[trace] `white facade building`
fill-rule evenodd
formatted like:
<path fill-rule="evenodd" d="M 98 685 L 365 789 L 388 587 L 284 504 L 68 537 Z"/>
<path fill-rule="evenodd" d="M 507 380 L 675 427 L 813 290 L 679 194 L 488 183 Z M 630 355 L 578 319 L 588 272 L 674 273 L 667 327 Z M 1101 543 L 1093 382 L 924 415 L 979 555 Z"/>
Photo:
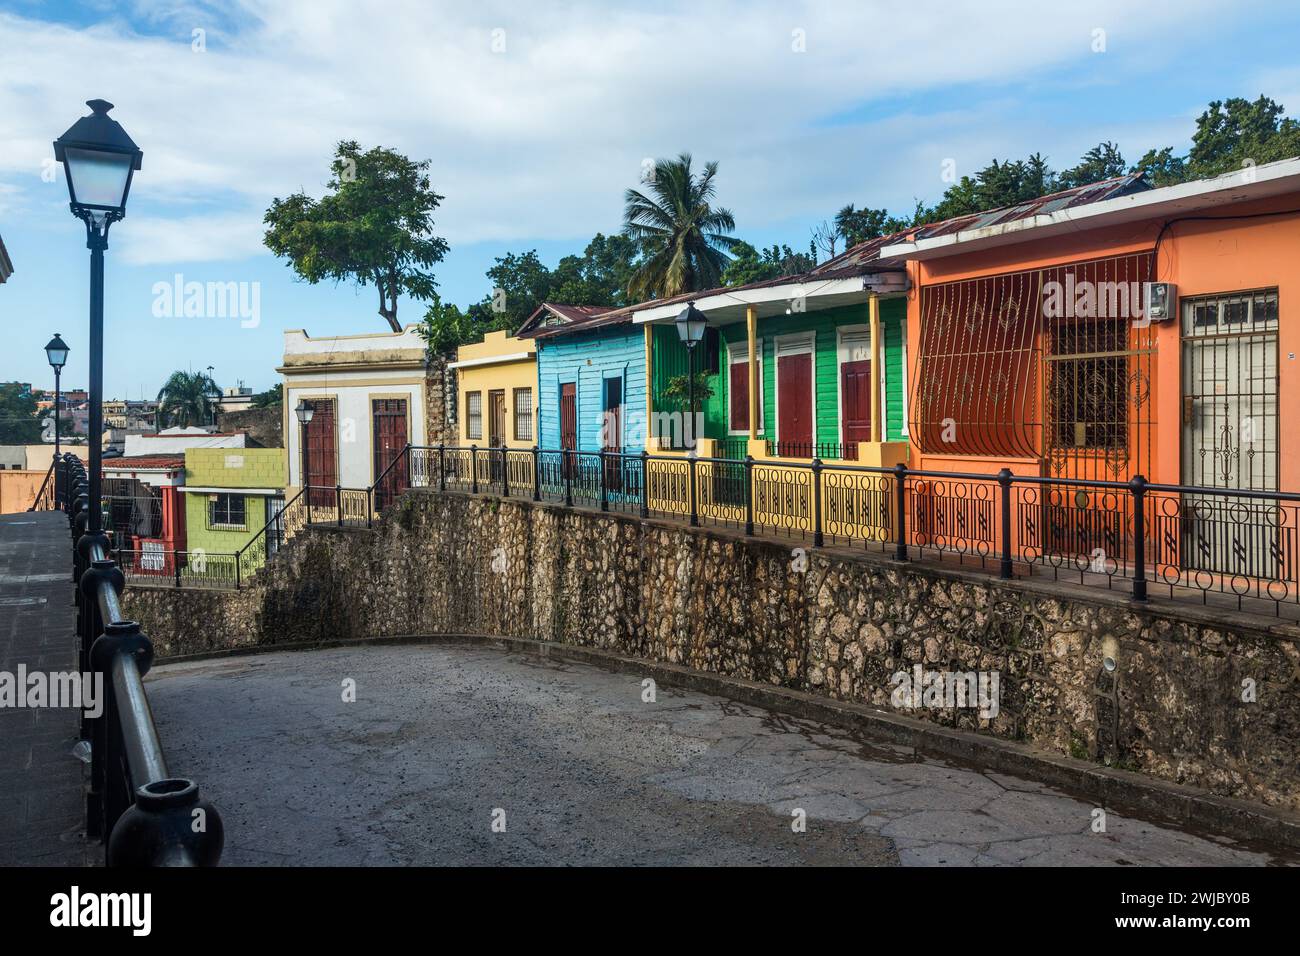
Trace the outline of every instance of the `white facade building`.
<path fill-rule="evenodd" d="M 306 440 L 311 458 L 306 470 L 312 486 L 366 488 L 373 484 L 377 475 L 407 443 L 419 445 L 425 442 L 425 344 L 411 325 L 399 333 L 383 332 L 313 339 L 303 330 L 285 330 L 284 364 L 277 370 L 284 376 L 282 407 L 289 487 L 301 488 L 304 469 L 303 430 L 294 412 L 301 399 L 310 402 L 314 412 Z"/>

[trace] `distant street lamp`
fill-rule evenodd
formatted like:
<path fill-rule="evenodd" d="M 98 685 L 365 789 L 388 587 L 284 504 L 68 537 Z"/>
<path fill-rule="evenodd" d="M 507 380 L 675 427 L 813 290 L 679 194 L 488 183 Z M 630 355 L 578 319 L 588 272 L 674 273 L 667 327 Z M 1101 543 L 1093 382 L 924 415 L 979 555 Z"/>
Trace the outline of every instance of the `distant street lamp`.
<path fill-rule="evenodd" d="M 90 457 L 88 532 L 102 532 L 102 430 L 104 253 L 111 224 L 123 218 L 134 171 L 141 169 L 142 152 L 118 123 L 107 115 L 113 104 L 97 99 L 86 102 L 93 114 L 81 118 L 54 143 L 55 158 L 64 165 L 72 213 L 86 223 L 87 245 L 91 252 L 90 299 L 89 411 Z"/>
<path fill-rule="evenodd" d="M 303 487 L 307 492 L 307 503 L 310 510 L 310 487 L 308 433 L 308 426 L 314 415 L 314 405 L 301 398 L 295 409 L 295 414 L 301 426 L 302 462 L 302 471 Z"/>
<path fill-rule="evenodd" d="M 62 340 L 60 334 L 56 332 L 45 348 L 49 365 L 53 369 L 55 378 L 54 427 L 55 444 L 54 457 L 56 471 L 55 488 L 57 499 L 59 494 L 57 471 L 60 454 L 60 438 L 59 434 L 60 420 L 61 388 L 60 381 L 61 371 L 66 363 L 70 348 Z"/>
<path fill-rule="evenodd" d="M 690 449 L 696 446 L 696 424 L 694 376 L 695 372 L 694 351 L 703 336 L 707 321 L 705 314 L 698 310 L 692 300 L 678 316 L 675 323 L 679 337 L 688 350 L 688 378 L 689 436 Z"/>

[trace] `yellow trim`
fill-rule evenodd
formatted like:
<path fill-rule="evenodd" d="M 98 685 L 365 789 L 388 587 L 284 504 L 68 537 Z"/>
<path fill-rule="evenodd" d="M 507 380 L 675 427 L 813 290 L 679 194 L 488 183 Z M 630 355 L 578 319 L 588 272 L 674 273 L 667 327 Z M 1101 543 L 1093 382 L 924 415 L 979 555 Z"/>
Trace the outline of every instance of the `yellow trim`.
<path fill-rule="evenodd" d="M 748 343 L 748 392 L 749 440 L 756 440 L 758 435 L 758 407 L 761 384 L 758 380 L 758 358 L 756 354 L 757 307 L 749 305 L 746 310 L 747 337 Z"/>

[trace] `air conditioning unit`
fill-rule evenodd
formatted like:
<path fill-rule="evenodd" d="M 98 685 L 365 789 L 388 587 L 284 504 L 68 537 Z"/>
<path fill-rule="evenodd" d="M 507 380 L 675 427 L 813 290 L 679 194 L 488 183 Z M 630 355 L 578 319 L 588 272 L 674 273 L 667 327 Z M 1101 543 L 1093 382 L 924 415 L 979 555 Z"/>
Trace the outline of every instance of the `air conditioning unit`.
<path fill-rule="evenodd" d="M 1166 282 L 1149 282 L 1144 284 L 1144 317 L 1151 322 L 1164 322 L 1175 318 L 1177 293 L 1175 284 Z"/>

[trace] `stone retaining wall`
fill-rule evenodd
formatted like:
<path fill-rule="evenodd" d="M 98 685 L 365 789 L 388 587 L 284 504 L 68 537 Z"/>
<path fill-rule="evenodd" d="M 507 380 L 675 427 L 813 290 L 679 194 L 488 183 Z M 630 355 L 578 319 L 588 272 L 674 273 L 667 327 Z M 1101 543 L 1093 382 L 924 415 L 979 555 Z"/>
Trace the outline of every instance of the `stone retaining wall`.
<path fill-rule="evenodd" d="M 998 672 L 998 714 L 982 717 L 976 709 L 904 708 L 907 714 L 1149 773 L 1226 795 L 1299 810 L 1300 630 L 1209 610 L 1137 605 L 1121 596 L 1035 581 L 1014 582 L 839 549 L 795 551 L 785 544 L 614 514 L 573 512 L 548 504 L 416 491 L 397 502 L 373 531 L 314 528 L 301 533 L 240 593 L 131 587 L 123 598 L 127 613 L 142 622 L 163 657 L 244 646 L 442 633 L 503 635 L 598 647 L 896 710 L 896 674 L 913 670 Z"/>

